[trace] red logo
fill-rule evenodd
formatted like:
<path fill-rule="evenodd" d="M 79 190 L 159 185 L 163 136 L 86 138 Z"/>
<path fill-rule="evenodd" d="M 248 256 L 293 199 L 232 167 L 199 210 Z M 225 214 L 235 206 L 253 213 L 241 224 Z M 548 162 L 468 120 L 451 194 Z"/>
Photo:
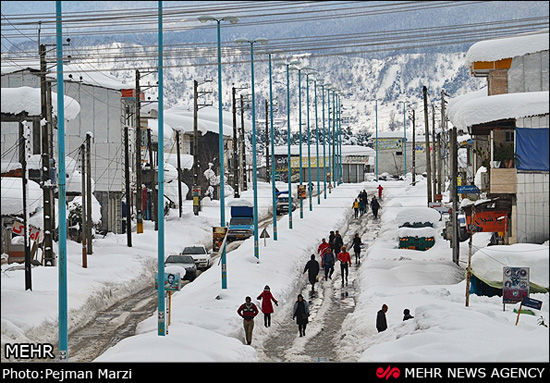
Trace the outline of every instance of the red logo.
<path fill-rule="evenodd" d="M 400 376 L 400 372 L 399 368 L 395 367 L 393 368 L 389 365 L 385 370 L 381 367 L 380 367 L 376 370 L 376 374 L 378 378 L 385 378 L 387 381 L 390 377 L 397 378 Z"/>

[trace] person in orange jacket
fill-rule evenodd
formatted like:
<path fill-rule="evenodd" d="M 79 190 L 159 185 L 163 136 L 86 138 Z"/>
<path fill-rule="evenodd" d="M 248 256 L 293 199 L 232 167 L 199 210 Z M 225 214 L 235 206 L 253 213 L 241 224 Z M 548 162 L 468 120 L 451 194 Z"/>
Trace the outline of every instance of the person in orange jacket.
<path fill-rule="evenodd" d="M 346 251 L 346 247 L 342 245 L 341 250 L 342 251 L 338 254 L 337 258 L 340 262 L 341 272 L 342 281 L 342 285 L 344 285 L 344 276 L 347 284 L 348 278 L 349 267 L 351 264 L 351 258 L 349 252 Z"/>

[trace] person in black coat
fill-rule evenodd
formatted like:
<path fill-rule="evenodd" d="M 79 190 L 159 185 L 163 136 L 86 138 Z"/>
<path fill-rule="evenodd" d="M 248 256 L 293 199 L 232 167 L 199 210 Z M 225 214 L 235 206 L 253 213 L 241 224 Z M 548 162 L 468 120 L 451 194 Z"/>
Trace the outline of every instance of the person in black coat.
<path fill-rule="evenodd" d="M 372 211 L 375 219 L 377 218 L 379 207 L 380 209 L 380 205 L 376 198 L 377 197 L 373 197 L 370 204 L 371 206 Z"/>
<path fill-rule="evenodd" d="M 304 272 L 308 271 L 308 274 L 309 280 L 312 285 L 312 291 L 314 291 L 314 286 L 317 281 L 318 274 L 320 269 L 319 264 L 315 259 L 315 255 L 313 253 L 310 260 L 307 263 L 305 267 Z"/>
<path fill-rule="evenodd" d="M 360 255 L 362 242 L 360 237 L 358 233 L 356 233 L 353 239 L 353 243 L 352 244 L 355 256 L 356 264 L 359 264 L 360 262 Z"/>
<path fill-rule="evenodd" d="M 403 321 L 407 321 L 406 320 L 414 318 L 410 313 L 410 310 L 408 309 L 404 309 L 403 315 L 404 313 Z"/>
<path fill-rule="evenodd" d="M 388 306 L 385 304 L 383 304 L 382 308 L 378 311 L 376 319 L 376 327 L 379 333 L 380 332 L 385 331 L 387 328 L 387 323 L 385 314 L 388 310 Z"/>
<path fill-rule="evenodd" d="M 334 241 L 334 253 L 337 254 L 341 251 L 341 247 L 343 246 L 343 240 L 338 230 L 336 230 Z"/>
<path fill-rule="evenodd" d="M 308 323 L 309 311 L 309 304 L 306 300 L 305 301 L 300 293 L 297 300 L 294 305 L 293 312 L 293 319 L 296 319 L 298 325 L 300 336 L 305 336 L 305 331 Z"/>

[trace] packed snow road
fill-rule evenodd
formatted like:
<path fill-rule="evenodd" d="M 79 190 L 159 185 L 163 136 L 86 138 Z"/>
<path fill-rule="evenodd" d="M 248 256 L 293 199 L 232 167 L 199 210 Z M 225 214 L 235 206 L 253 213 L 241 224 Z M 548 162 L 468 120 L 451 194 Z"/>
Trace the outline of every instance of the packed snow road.
<path fill-rule="evenodd" d="M 353 237 L 357 232 L 365 245 L 361 253 L 364 257 L 369 246 L 375 238 L 380 226 L 378 220 L 374 220 L 373 214 L 369 212 L 356 219 L 351 217 L 346 226 L 338 229 L 343 236 L 344 242 L 352 256 L 352 266 L 350 270 L 347 283 L 342 284 L 340 269 L 337 261 L 332 279 L 324 280 L 324 272 L 322 267 L 319 276 L 320 283 L 316 283 L 314 292 L 311 291 L 311 285 L 304 279 L 301 293 L 310 304 L 310 315 L 305 337 L 299 337 L 298 326 L 291 316 L 292 307 L 279 308 L 287 312 L 281 319 L 272 322 L 271 337 L 257 350 L 262 362 L 355 362 L 358 356 L 352 355 L 342 355 L 338 352 L 339 348 L 339 341 L 346 335 L 342 333 L 341 326 L 346 316 L 355 309 L 355 277 L 361 262 L 357 263 L 350 245 Z M 262 320 L 258 318 L 256 326 L 263 325 Z"/>

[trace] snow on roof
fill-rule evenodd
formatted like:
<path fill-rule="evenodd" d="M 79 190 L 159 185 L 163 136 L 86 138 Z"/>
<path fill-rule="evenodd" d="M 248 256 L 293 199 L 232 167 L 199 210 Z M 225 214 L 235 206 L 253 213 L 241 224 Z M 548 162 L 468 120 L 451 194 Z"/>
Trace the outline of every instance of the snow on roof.
<path fill-rule="evenodd" d="M 88 85 L 97 86 L 117 90 L 130 89 L 135 87 L 132 85 L 124 84 L 109 74 L 92 67 L 86 64 L 81 63 L 77 65 L 68 64 L 63 66 L 63 71 L 64 81 L 70 81 L 81 82 Z M 1 74 L 7 74 L 22 71 L 28 69 L 38 71 L 40 70 L 40 65 L 39 61 L 35 61 L 15 62 L 2 60 L 1 65 Z M 56 73 L 47 73 L 48 77 L 56 78 Z"/>
<path fill-rule="evenodd" d="M 505 119 L 516 119 L 524 117 L 549 114 L 549 91 L 536 92 L 514 93 L 486 96 L 487 88 L 482 89 L 482 90 L 449 100 L 448 111 L 449 120 L 458 128 L 466 129 L 470 126 Z"/>
<path fill-rule="evenodd" d="M 477 251 L 472 258 L 472 268 L 476 275 L 488 281 L 502 282 L 503 278 L 503 266 L 518 267 L 530 267 L 530 281 L 540 286 L 549 288 L 549 247 L 544 245 L 535 244 L 521 243 L 522 244 L 502 245 L 498 245 L 486 247 Z"/>
<path fill-rule="evenodd" d="M 191 108 L 182 106 L 176 106 L 165 110 L 164 115 L 165 121 L 171 125 L 175 130 L 179 130 L 185 132 L 193 132 L 194 127 L 193 123 L 194 113 Z M 210 132 L 219 133 L 218 116 L 218 109 L 213 107 L 206 107 L 199 110 L 198 115 L 198 130 L 204 134 L 210 131 Z M 223 132 L 224 136 L 233 137 L 233 118 L 232 114 L 224 111 L 222 116 L 223 122 Z M 251 129 L 251 123 L 247 119 L 245 122 L 245 128 L 247 131 Z M 240 127 L 240 122 L 237 126 Z"/>
<path fill-rule="evenodd" d="M 474 62 L 481 61 L 488 62 L 530 54 L 543 51 L 549 49 L 549 34 L 548 30 L 544 30 L 533 33 L 528 33 L 510 37 L 481 41 L 472 45 L 466 55 L 466 65 L 470 65 Z"/>
<path fill-rule="evenodd" d="M 41 92 L 39 88 L 23 87 L 17 88 L 1 88 L 1 112 L 4 113 L 18 114 L 24 111 L 28 113 L 29 116 L 37 116 L 41 115 Z M 65 120 L 72 120 L 76 118 L 80 112 L 81 107 L 77 101 L 69 96 L 64 96 L 64 104 Z M 57 115 L 57 102 L 53 102 L 53 111 L 54 115 Z M 52 91 L 52 99 L 57 100 L 57 94 Z"/>
<path fill-rule="evenodd" d="M 1 188 L 2 192 L 0 201 L 1 211 L 3 216 L 12 215 L 19 215 L 23 214 L 22 190 L 23 190 L 22 182 L 22 178 L 16 177 L 1 177 Z M 27 184 L 28 192 L 27 208 L 31 214 L 41 207 L 42 207 L 42 190 L 39 184 L 29 179 Z"/>

